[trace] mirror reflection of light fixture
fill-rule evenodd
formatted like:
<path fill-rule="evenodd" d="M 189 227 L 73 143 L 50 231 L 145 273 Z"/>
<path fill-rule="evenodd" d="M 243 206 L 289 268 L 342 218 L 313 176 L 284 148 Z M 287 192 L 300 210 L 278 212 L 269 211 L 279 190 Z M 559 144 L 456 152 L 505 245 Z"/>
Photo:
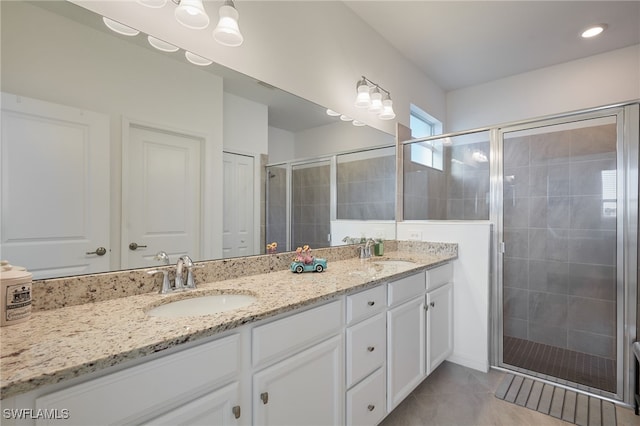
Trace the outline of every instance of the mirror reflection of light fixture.
<path fill-rule="evenodd" d="M 179 0 L 178 5 L 174 12 L 176 20 L 185 27 L 193 29 L 205 29 L 209 24 L 210 20 L 203 6 L 202 0 Z"/>
<path fill-rule="evenodd" d="M 206 66 L 210 65 L 214 62 L 210 60 L 201 56 L 191 53 L 193 52 L 186 51 L 185 54 L 186 59 L 190 62 L 195 65 L 202 66 Z"/>
<path fill-rule="evenodd" d="M 235 47 L 240 46 L 243 42 L 243 38 L 238 25 L 239 14 L 234 5 L 233 0 L 225 0 L 225 3 L 219 8 L 219 21 L 213 32 L 214 39 L 219 43 L 226 46 Z"/>
<path fill-rule="evenodd" d="M 113 20 L 106 17 L 102 17 L 103 21 L 106 26 L 113 31 L 119 34 L 127 36 L 135 36 L 139 34 L 139 31 Z"/>
<path fill-rule="evenodd" d="M 340 120 L 348 122 L 353 120 L 352 118 L 343 114 L 340 116 Z"/>
<path fill-rule="evenodd" d="M 368 108 L 369 112 L 377 114 L 379 119 L 386 120 L 394 119 L 396 116 L 392 106 L 392 101 L 390 96 L 390 92 L 381 87 L 379 84 L 375 83 L 364 76 L 356 84 L 357 94 L 355 106 L 361 108 Z M 380 93 L 384 91 L 384 95 Z"/>
<path fill-rule="evenodd" d="M 178 47 L 174 45 L 154 37 L 149 35 L 148 40 L 149 44 L 158 50 L 169 53 L 178 51 L 179 49 Z"/>
<path fill-rule="evenodd" d="M 137 0 L 138 2 L 139 3 L 145 6 L 152 8 L 160 8 L 164 7 L 167 2 L 167 0 Z"/>
<path fill-rule="evenodd" d="M 326 112 L 327 115 L 331 116 L 336 117 L 341 115 L 341 113 L 335 111 L 330 109 L 327 109 Z"/>
<path fill-rule="evenodd" d="M 352 125 L 359 127 L 365 126 L 365 123 L 362 122 L 357 120 L 353 120 L 352 123 Z"/>

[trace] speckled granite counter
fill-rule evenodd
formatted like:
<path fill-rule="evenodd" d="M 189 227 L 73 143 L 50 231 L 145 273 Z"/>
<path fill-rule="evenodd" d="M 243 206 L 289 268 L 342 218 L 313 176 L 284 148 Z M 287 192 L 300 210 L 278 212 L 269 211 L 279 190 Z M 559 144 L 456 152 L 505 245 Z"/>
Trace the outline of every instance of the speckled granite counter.
<path fill-rule="evenodd" d="M 166 349 L 188 341 L 192 341 L 321 301 L 328 300 L 375 285 L 391 278 L 399 278 L 422 269 L 434 267 L 457 257 L 457 247 L 455 251 L 429 254 L 409 251 L 390 252 L 383 258 L 415 261 L 415 266 L 382 266 L 372 263 L 382 258 L 373 258 L 369 260 L 351 259 L 330 262 L 327 270 L 322 273 L 295 274 L 285 270 L 206 283 L 202 283 L 196 271 L 197 290 L 169 295 L 161 295 L 155 292 L 109 300 L 35 312 L 28 322 L 0 329 L 0 370 L 1 380 L 0 397 L 4 398 L 82 375 Z M 213 315 L 181 318 L 160 318 L 147 316 L 146 311 L 160 304 L 201 294 L 214 294 L 221 292 L 253 294 L 258 300 L 245 308 Z"/>

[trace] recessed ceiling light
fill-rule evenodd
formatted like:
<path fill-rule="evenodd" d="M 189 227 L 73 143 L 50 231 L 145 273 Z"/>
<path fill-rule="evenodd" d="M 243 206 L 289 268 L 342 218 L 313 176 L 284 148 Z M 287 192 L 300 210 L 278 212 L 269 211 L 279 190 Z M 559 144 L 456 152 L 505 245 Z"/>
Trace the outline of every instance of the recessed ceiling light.
<path fill-rule="evenodd" d="M 139 31 L 130 27 L 113 20 L 103 16 L 103 21 L 106 26 L 113 31 L 120 34 L 127 36 L 135 36 L 139 34 Z"/>
<path fill-rule="evenodd" d="M 600 24 L 591 27 L 582 32 L 581 36 L 584 38 L 589 38 L 594 37 L 600 34 L 607 28 L 607 24 Z"/>

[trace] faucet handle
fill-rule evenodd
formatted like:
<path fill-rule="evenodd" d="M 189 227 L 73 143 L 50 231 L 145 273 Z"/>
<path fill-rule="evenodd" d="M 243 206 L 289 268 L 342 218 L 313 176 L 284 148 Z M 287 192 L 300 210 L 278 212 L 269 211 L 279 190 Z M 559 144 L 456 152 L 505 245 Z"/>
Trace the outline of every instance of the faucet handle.
<path fill-rule="evenodd" d="M 166 294 L 171 292 L 172 290 L 169 279 L 167 270 L 149 270 L 146 274 L 153 275 L 157 274 L 162 272 L 163 276 L 163 282 L 162 287 L 160 291 L 161 294 Z"/>
<path fill-rule="evenodd" d="M 200 268 L 204 268 L 204 265 L 197 265 L 193 263 L 189 263 L 191 264 L 186 264 L 186 267 L 188 272 L 187 277 L 187 281 L 185 287 L 186 288 L 195 289 L 196 287 L 194 278 L 193 273 L 193 269 Z"/>

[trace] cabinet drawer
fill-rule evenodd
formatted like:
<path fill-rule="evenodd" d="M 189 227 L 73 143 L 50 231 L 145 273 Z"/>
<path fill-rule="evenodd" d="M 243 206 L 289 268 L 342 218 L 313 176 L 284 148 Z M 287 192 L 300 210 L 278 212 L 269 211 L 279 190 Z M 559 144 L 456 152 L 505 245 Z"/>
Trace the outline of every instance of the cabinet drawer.
<path fill-rule="evenodd" d="M 336 301 L 256 327 L 252 331 L 252 365 L 256 366 L 282 357 L 291 355 L 293 351 L 306 347 L 340 331 L 343 325 L 343 303 L 341 299 Z"/>
<path fill-rule="evenodd" d="M 347 308 L 347 324 L 355 323 L 376 313 L 383 311 L 386 305 L 386 290 L 385 285 L 379 285 L 379 286 L 354 294 L 347 296 L 346 300 Z"/>
<path fill-rule="evenodd" d="M 388 284 L 388 302 L 389 306 L 393 306 L 422 294 L 426 291 L 424 271 L 392 282 Z"/>
<path fill-rule="evenodd" d="M 386 414 L 386 394 L 386 390 L 384 368 L 381 368 L 346 393 L 346 425 L 375 425 L 379 423 Z"/>
<path fill-rule="evenodd" d="M 241 355 L 239 335 L 236 334 L 129 368 L 37 398 L 35 402 L 36 409 L 67 409 L 70 415 L 67 420 L 39 418 L 35 424 L 42 425 L 48 424 L 83 425 L 95 424 L 98 420 L 101 424 L 118 424 L 137 423 L 166 409 L 178 400 L 191 392 L 214 386 L 239 373 Z"/>
<path fill-rule="evenodd" d="M 432 290 L 452 281 L 453 279 L 453 266 L 450 262 L 446 264 L 426 271 L 427 277 L 426 281 L 427 283 L 427 290 Z"/>
<path fill-rule="evenodd" d="M 346 329 L 346 344 L 347 350 L 346 355 L 347 387 L 351 386 L 384 364 L 386 353 L 386 318 L 384 312 Z"/>

